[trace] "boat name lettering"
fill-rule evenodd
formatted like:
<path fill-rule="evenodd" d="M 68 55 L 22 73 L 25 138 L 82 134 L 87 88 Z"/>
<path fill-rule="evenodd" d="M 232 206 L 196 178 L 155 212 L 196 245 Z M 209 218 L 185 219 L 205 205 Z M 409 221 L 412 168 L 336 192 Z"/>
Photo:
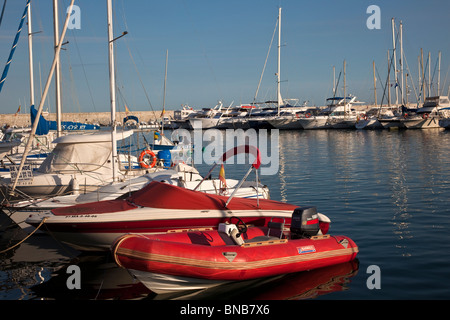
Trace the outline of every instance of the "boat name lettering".
<path fill-rule="evenodd" d="M 95 218 L 98 216 L 94 214 L 87 214 L 85 215 L 68 215 L 64 217 L 66 218 Z"/>
<path fill-rule="evenodd" d="M 299 254 L 308 253 L 316 252 L 316 249 L 314 245 L 309 245 L 305 246 L 297 247 L 298 252 Z"/>

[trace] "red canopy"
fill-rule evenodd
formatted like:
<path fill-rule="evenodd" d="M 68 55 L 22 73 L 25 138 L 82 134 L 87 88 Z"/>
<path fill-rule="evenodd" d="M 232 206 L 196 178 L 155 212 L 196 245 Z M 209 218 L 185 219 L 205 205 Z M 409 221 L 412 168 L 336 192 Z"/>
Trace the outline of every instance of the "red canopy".
<path fill-rule="evenodd" d="M 236 197 L 225 207 L 228 197 L 191 190 L 161 182 L 153 181 L 145 187 L 126 199 L 101 201 L 60 208 L 51 210 L 54 215 L 77 215 L 98 214 L 125 211 L 138 208 L 139 206 L 144 207 L 167 209 L 208 210 L 273 210 L 292 211 L 299 206 L 276 201 L 264 199 L 259 199 L 259 207 L 256 199 L 240 198 Z"/>
<path fill-rule="evenodd" d="M 148 207 L 172 209 L 210 210 L 221 210 L 225 209 L 225 204 L 228 198 L 227 196 L 222 196 L 191 190 L 160 182 L 154 181 L 145 187 L 131 196 L 128 200 L 136 205 Z M 297 206 L 276 201 L 263 199 L 259 199 L 259 208 L 257 205 L 257 199 L 237 198 L 236 196 L 228 205 L 226 209 L 233 210 L 253 210 L 257 209 L 270 210 L 294 210 Z"/>
<path fill-rule="evenodd" d="M 58 216 L 73 215 L 86 215 L 106 213 L 125 211 L 138 208 L 137 206 L 125 200 L 104 200 L 106 201 L 101 201 L 90 203 L 81 204 L 72 206 L 57 208 L 52 210 L 53 214 Z"/>

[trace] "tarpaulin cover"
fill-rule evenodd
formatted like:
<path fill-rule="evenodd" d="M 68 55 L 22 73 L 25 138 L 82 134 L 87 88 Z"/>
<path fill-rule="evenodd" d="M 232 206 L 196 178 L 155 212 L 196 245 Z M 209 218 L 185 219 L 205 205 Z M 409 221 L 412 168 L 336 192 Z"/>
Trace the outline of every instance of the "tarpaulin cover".
<path fill-rule="evenodd" d="M 154 181 L 148 185 L 135 193 L 128 199 L 133 203 L 140 206 L 159 208 L 176 209 L 218 210 L 224 209 L 228 197 L 191 190 L 171 185 L 162 182 Z M 256 199 L 251 199 L 234 197 L 230 202 L 226 208 L 230 210 L 253 210 L 257 209 L 270 210 L 293 210 L 298 206 L 276 201 L 263 199 L 259 199 L 259 207 Z"/>

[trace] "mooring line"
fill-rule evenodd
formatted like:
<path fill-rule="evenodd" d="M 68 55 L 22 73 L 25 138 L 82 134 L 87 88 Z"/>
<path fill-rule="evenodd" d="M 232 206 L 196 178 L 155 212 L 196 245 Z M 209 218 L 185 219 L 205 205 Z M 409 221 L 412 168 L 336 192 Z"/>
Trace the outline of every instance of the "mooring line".
<path fill-rule="evenodd" d="M 39 229 L 45 222 L 48 218 L 49 217 L 46 217 L 42 219 L 41 223 L 37 226 L 35 230 L 29 234 L 29 235 L 19 242 L 12 246 L 4 250 L 0 251 L 0 254 L 2 254 L 14 248 L 19 245 L 25 241 Z"/>

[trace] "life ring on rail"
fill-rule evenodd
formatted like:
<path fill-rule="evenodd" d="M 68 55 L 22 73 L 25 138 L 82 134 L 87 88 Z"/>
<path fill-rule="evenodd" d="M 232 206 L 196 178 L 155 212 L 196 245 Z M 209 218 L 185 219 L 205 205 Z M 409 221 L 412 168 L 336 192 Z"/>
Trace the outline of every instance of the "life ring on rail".
<path fill-rule="evenodd" d="M 306 115 L 306 119 L 307 118 L 311 117 L 311 114 L 310 113 L 306 113 L 305 117 Z"/>
<path fill-rule="evenodd" d="M 424 113 L 422 117 L 424 118 L 422 119 L 426 119 L 430 116 L 428 115 L 430 114 Z"/>
<path fill-rule="evenodd" d="M 154 153 L 150 150 L 146 150 L 142 152 L 139 157 L 139 165 L 143 168 L 152 168 L 156 165 L 157 159 L 157 158 Z"/>

